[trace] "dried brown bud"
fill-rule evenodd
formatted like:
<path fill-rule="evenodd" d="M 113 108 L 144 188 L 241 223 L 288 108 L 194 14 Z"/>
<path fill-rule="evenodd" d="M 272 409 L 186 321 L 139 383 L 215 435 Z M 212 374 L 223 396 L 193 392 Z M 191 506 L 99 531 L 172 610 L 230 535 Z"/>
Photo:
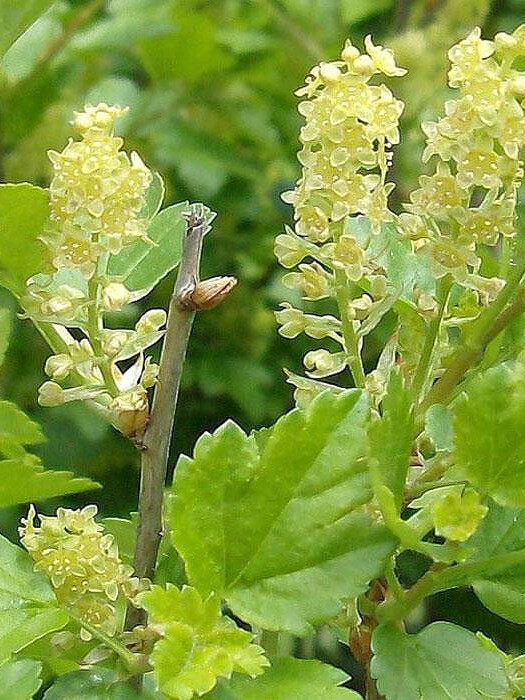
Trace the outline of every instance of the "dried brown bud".
<path fill-rule="evenodd" d="M 202 310 L 208 310 L 213 308 L 220 304 L 235 286 L 237 283 L 237 278 L 229 276 L 223 276 L 212 278 L 198 282 L 195 287 L 188 300 L 190 308 L 197 311 Z"/>

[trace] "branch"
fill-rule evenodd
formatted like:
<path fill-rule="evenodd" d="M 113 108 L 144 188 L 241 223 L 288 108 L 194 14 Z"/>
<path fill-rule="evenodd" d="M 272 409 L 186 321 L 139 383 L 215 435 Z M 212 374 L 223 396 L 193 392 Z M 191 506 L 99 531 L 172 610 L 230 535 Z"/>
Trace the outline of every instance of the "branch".
<path fill-rule="evenodd" d="M 166 333 L 161 355 L 159 375 L 148 425 L 142 440 L 141 477 L 139 499 L 139 518 L 134 558 L 135 573 L 140 578 L 152 578 L 155 567 L 162 531 L 162 504 L 174 419 L 184 360 L 195 313 L 195 305 L 190 301 L 197 284 L 203 238 L 208 228 L 204 208 L 195 206 L 189 216 L 179 271 L 170 303 Z M 126 618 L 126 628 L 131 629 L 145 620 L 145 611 L 129 606 Z"/>

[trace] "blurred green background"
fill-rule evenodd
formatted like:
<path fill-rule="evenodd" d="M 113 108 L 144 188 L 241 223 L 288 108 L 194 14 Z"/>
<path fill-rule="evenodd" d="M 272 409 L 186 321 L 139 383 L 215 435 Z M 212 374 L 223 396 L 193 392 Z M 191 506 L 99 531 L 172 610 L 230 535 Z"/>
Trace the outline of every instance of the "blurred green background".
<path fill-rule="evenodd" d="M 347 36 L 360 47 L 365 34 L 372 33 L 376 42 L 395 48 L 399 64 L 409 69 L 409 75 L 392 86 L 407 105 L 403 120 L 403 143 L 395 150 L 395 203 L 403 202 L 421 170 L 422 135 L 418 123 L 439 114 L 446 94 L 447 48 L 479 23 L 488 36 L 525 22 L 525 0 L 114 0 L 37 0 L 45 14 L 9 49 L 1 65 L 0 138 L 0 180 L 48 185 L 50 174 L 46 150 L 62 149 L 69 135 L 72 111 L 99 101 L 131 106 L 120 128 L 129 149 L 138 150 L 150 168 L 160 171 L 167 184 L 166 204 L 182 200 L 202 201 L 219 213 L 204 252 L 202 277 L 223 274 L 238 276 L 238 286 L 223 306 L 198 316 L 191 342 L 178 414 L 173 454 L 190 450 L 200 432 L 216 428 L 226 417 L 233 417 L 246 429 L 271 423 L 292 404 L 291 387 L 285 383 L 282 367 L 301 372 L 301 357 L 308 344 L 279 338 L 272 312 L 286 296 L 272 251 L 274 238 L 292 216 L 278 196 L 298 177 L 297 136 L 300 122 L 293 93 L 314 63 L 336 58 Z M 42 410 L 35 402 L 48 349 L 30 324 L 14 317 L 10 348 L 0 375 L 0 394 L 14 401 L 41 423 L 49 440 L 41 450 L 46 466 L 65 468 L 101 481 L 105 490 L 67 500 L 67 505 L 78 505 L 88 499 L 98 503 L 104 515 L 127 514 L 136 504 L 138 461 L 134 448 L 81 405 Z M 506 649 L 525 650 L 525 637 L 520 628 L 490 616 L 465 592 L 436 597 L 429 614 L 484 630 Z M 146 304 L 165 307 L 174 279 L 166 278 Z M 0 511 L 0 528 L 13 536 L 20 510 Z M 409 560 L 405 568 L 406 579 L 416 575 L 419 561 Z M 17 312 L 13 300 L 0 289 L 0 304 Z M 367 349 L 369 361 L 377 352 L 373 342 Z M 316 653 L 311 646 L 302 653 Z"/>

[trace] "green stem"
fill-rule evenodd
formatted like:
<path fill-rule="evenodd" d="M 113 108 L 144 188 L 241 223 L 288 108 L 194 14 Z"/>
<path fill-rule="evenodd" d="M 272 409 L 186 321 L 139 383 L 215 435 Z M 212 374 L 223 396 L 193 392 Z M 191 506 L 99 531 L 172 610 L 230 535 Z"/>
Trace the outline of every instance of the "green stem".
<path fill-rule="evenodd" d="M 417 401 L 427 381 L 429 372 L 431 366 L 435 348 L 450 291 L 453 281 L 451 277 L 447 275 L 439 281 L 437 297 L 438 305 L 438 309 L 437 313 L 431 321 L 429 325 L 420 359 L 413 382 L 413 395 Z"/>
<path fill-rule="evenodd" d="M 445 372 L 429 391 L 420 408 L 422 413 L 431 405 L 438 403 L 446 403 L 456 387 L 470 368 L 479 360 L 488 344 L 515 318 L 525 311 L 525 287 L 519 284 L 525 270 L 525 265 L 521 254 L 520 264 L 515 267 L 512 274 L 492 305 L 483 312 L 463 345 L 459 348 Z M 516 298 L 511 305 L 507 306 L 515 294 Z M 516 250 L 521 251 L 523 243 Z"/>
<path fill-rule="evenodd" d="M 493 575 L 508 568 L 525 563 L 525 549 L 502 554 L 485 559 L 463 563 L 439 569 L 433 568 L 421 577 L 413 587 L 405 592 L 402 597 L 385 601 L 378 606 L 376 615 L 378 622 L 395 621 L 403 619 L 428 596 L 438 592 L 467 585 L 487 574 Z"/>
<path fill-rule="evenodd" d="M 343 337 L 348 358 L 348 362 L 354 381 L 356 387 L 362 388 L 365 384 L 365 375 L 360 351 L 358 338 L 355 332 L 352 319 L 349 316 L 349 304 L 351 300 L 348 279 L 344 270 L 335 267 L 334 271 L 335 287 L 335 296 L 341 320 Z M 333 228 L 333 238 L 336 244 L 342 234 L 343 223 L 337 223 Z"/>
<path fill-rule="evenodd" d="M 102 631 L 100 628 L 96 627 L 74 614 L 72 611 L 65 609 L 65 611 L 70 618 L 94 637 L 96 638 L 117 655 L 124 665 L 127 671 L 133 674 L 144 672 L 144 664 L 143 659 L 129 650 L 122 644 Z"/>
<path fill-rule="evenodd" d="M 101 286 L 97 275 L 93 275 L 88 284 L 88 294 L 90 301 L 88 308 L 88 313 L 87 334 L 91 345 L 98 361 L 98 365 L 109 393 L 114 397 L 120 393 L 114 377 L 111 371 L 111 363 L 103 351 L 100 334 L 103 329 L 103 324 L 102 315 L 100 309 L 100 294 Z"/>

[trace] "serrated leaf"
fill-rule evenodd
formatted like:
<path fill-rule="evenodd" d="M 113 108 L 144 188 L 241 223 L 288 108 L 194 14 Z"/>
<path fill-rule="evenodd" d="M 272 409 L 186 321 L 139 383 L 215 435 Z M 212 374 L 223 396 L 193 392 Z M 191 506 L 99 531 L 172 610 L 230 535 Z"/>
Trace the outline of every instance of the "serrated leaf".
<path fill-rule="evenodd" d="M 400 509 L 403 499 L 403 493 L 408 469 L 413 436 L 413 424 L 412 401 L 411 393 L 404 384 L 402 376 L 399 372 L 395 372 L 391 375 L 386 394 L 382 401 L 381 407 L 382 413 L 381 417 L 371 423 L 368 432 L 368 454 L 372 479 L 375 488 L 379 485 L 387 486 L 394 496 L 397 508 Z"/>
<path fill-rule="evenodd" d="M 108 669 L 96 668 L 97 669 L 77 671 L 59 677 L 44 695 L 44 700 L 134 700 L 139 697 L 145 700 L 153 699 L 154 695 L 144 690 L 140 694 L 127 683 L 116 679 L 114 672 Z"/>
<path fill-rule="evenodd" d="M 237 676 L 228 681 L 219 681 L 216 689 L 206 696 L 210 700 L 304 700 L 311 698 L 317 700 L 358 700 L 362 697 L 354 691 L 339 686 L 347 680 L 348 676 L 342 670 L 316 660 L 307 660 L 285 657 L 272 660 L 270 668 L 259 678 L 253 679 Z"/>
<path fill-rule="evenodd" d="M 505 364 L 490 369 L 472 379 L 466 391 L 454 406 L 454 451 L 455 463 L 468 480 L 482 492 L 489 495 L 501 505 L 514 506 L 525 505 L 525 433 L 522 428 L 525 423 L 525 393 L 517 380 L 517 372 Z"/>
<path fill-rule="evenodd" d="M 49 206 L 48 191 L 24 182 L 19 184 L 0 184 L 0 283 L 18 295 L 23 292 L 26 279 L 40 269 L 42 256 L 42 247 L 37 238 L 42 232 L 49 215 Z"/>
<path fill-rule="evenodd" d="M 54 0 L 25 0 L 22 2 L 12 2 L 12 0 L 2 0 L 0 3 L 0 58 L 13 42 L 42 14 L 53 4 Z"/>
<path fill-rule="evenodd" d="M 0 460 L 0 508 L 16 504 L 42 500 L 52 497 L 100 488 L 99 484 L 87 478 L 75 478 L 71 472 L 50 470 L 45 471 L 38 457 L 25 452 L 24 446 L 41 443 L 45 439 L 38 424 L 33 421 L 13 404 L 7 401 L 0 401 L 0 452 L 9 459 Z"/>
<path fill-rule="evenodd" d="M 226 599 L 234 612 L 243 619 L 267 629 L 285 629 L 300 635 L 310 632 L 313 626 L 337 615 L 343 599 L 364 593 L 369 581 L 382 573 L 384 561 L 395 546 L 385 527 L 373 523 L 368 516 L 357 509 L 371 497 L 364 457 L 368 411 L 366 396 L 355 389 L 336 396 L 326 392 L 317 397 L 305 411 L 295 410 L 280 418 L 262 444 L 261 454 L 254 436 L 247 436 L 234 422 L 228 421 L 212 435 L 204 434 L 196 444 L 193 459 L 182 457 L 177 465 L 168 513 L 174 544 L 184 559 L 190 582 L 204 594 L 215 590 Z"/>
<path fill-rule="evenodd" d="M 38 424 L 30 419 L 25 413 L 16 407 L 13 403 L 2 400 L 0 403 L 0 442 L 6 439 L 15 442 L 20 445 L 33 445 L 43 442 L 45 439 Z"/>
<path fill-rule="evenodd" d="M 20 503 L 37 502 L 53 497 L 102 488 L 100 484 L 88 478 L 76 478 L 72 472 L 66 471 L 45 470 L 36 458 L 31 459 L 32 455 L 28 455 L 24 458 L 0 461 L 0 508 Z"/>
<path fill-rule="evenodd" d="M 42 684 L 40 673 L 42 669 L 42 663 L 29 659 L 22 659 L 4 662 L 0 667 L 0 683 L 1 695 L 5 698 L 11 700 L 31 700 Z"/>
<path fill-rule="evenodd" d="M 169 697 L 178 700 L 188 700 L 195 694 L 201 695 L 211 690 L 215 685 L 218 677 L 230 677 L 234 671 L 247 674 L 254 677 L 260 674 L 268 663 L 260 646 L 250 643 L 254 635 L 236 627 L 232 621 L 222 616 L 219 599 L 213 595 L 204 600 L 195 589 L 185 586 L 180 590 L 169 583 L 166 589 L 156 586 L 140 595 L 140 603 L 148 612 L 153 622 L 162 626 L 162 638 L 156 642 L 150 657 L 159 690 Z"/>
<path fill-rule="evenodd" d="M 478 530 L 468 543 L 475 548 L 471 560 L 485 559 L 510 552 L 525 550 L 525 509 L 513 509 L 500 506 L 490 501 L 488 513 Z M 521 624 L 525 624 L 525 556 L 524 563 L 494 572 L 488 567 L 487 573 L 472 582 L 474 591 L 485 607 L 504 618 L 513 622 Z"/>
<path fill-rule="evenodd" d="M 108 275 L 116 277 L 131 291 L 133 299 L 138 299 L 144 296 L 167 274 L 178 265 L 182 251 L 183 236 L 186 228 L 186 223 L 181 214 L 189 207 L 186 201 L 167 208 L 159 213 L 152 219 L 147 231 L 148 237 L 153 241 L 155 245 L 140 240 L 126 247 L 117 255 L 111 256 L 108 265 Z"/>
<path fill-rule="evenodd" d="M 451 698 L 465 700 L 479 700 L 484 696 L 501 697 L 508 693 L 509 685 L 501 655 L 485 646 L 480 639 L 470 631 L 447 622 L 436 622 L 426 627 L 418 634 L 408 635 L 393 624 L 383 624 L 375 629 L 372 638 L 372 649 L 374 654 L 371 664 L 371 674 L 376 680 L 378 692 L 388 700 L 444 700 Z"/>
<path fill-rule="evenodd" d="M 68 618 L 65 612 L 58 608 L 56 599 L 46 579 L 40 574 L 33 570 L 33 563 L 28 554 L 0 535 L 0 663 L 9 659 L 10 655 L 19 651 L 34 641 L 53 631 L 59 630 L 67 624 Z"/>

